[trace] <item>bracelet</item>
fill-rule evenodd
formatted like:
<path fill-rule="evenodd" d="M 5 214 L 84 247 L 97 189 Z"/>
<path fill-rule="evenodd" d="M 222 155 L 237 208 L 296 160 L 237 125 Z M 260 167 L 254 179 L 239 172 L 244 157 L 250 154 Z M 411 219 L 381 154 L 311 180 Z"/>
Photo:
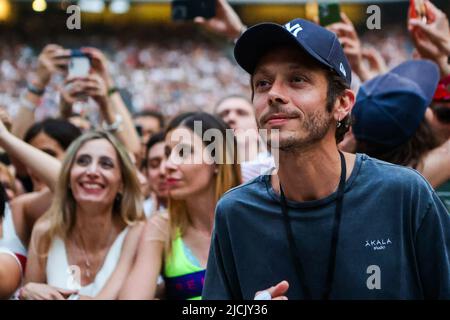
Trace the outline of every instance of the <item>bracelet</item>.
<path fill-rule="evenodd" d="M 115 93 L 120 91 L 119 90 L 117 87 L 113 87 L 107 90 L 109 91 L 107 92 L 108 96 L 110 96 Z"/>
<path fill-rule="evenodd" d="M 32 112 L 36 111 L 35 110 L 38 106 L 38 104 L 36 104 L 30 101 L 26 96 L 26 92 L 24 92 L 21 96 L 20 101 L 20 105 L 25 108 Z"/>
<path fill-rule="evenodd" d="M 27 86 L 28 91 L 38 96 L 42 96 L 45 92 L 45 87 L 44 89 L 40 89 L 33 85 L 33 84 L 29 82 L 28 81 Z"/>
<path fill-rule="evenodd" d="M 113 133 L 119 131 L 121 125 L 123 121 L 123 119 L 121 115 L 116 113 L 115 120 L 112 124 L 107 125 L 104 121 L 103 126 L 102 124 L 104 130 Z"/>

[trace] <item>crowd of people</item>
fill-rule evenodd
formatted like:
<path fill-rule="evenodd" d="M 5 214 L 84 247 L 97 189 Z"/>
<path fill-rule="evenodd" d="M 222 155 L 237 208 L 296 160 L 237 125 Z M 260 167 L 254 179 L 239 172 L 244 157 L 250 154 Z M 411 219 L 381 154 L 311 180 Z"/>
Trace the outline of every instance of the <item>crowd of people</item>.
<path fill-rule="evenodd" d="M 407 29 L 381 40 L 367 32 L 361 39 L 350 19 L 341 12 L 341 21 L 324 27 L 303 19 L 295 19 L 282 25 L 267 22 L 247 28 L 226 0 L 217 0 L 216 17 L 194 19 L 199 28 L 217 36 L 217 41 L 164 39 L 155 43 L 115 41 L 111 38 L 103 50 L 86 43 L 79 51 L 90 60 L 89 74 L 72 77 L 67 74 L 73 51 L 62 44 L 48 43 L 36 57 L 31 48 L 17 44 L 0 48 L 0 298 L 25 300 L 102 299 L 275 299 L 450 299 L 450 29 L 448 15 L 426 0 L 427 21 L 410 18 Z"/>
<path fill-rule="evenodd" d="M 118 87 L 126 91 L 129 108 L 135 111 L 150 109 L 159 111 L 168 117 L 181 111 L 204 110 L 211 111 L 215 101 L 228 94 L 236 94 L 249 95 L 248 85 L 249 81 L 248 75 L 239 68 L 230 54 L 233 42 L 215 42 L 200 33 L 195 38 L 196 29 L 190 28 L 187 36 L 179 35 L 181 29 L 163 28 L 157 31 L 165 37 L 161 38 L 151 32 L 147 40 L 136 38 L 118 40 L 111 36 L 100 34 L 94 40 L 83 42 L 79 40 L 58 39 L 62 44 L 66 42 L 75 45 L 84 46 L 93 43 L 105 53 L 109 61 L 109 67 Z M 1 103 L 12 115 L 19 108 L 21 91 L 26 88 L 26 77 L 36 60 L 40 50 L 16 39 L 11 45 L 0 48 L 0 80 L 0 89 Z M 412 44 L 406 32 L 397 26 L 387 26 L 389 37 L 369 32 L 362 33 L 361 40 L 367 50 L 375 49 L 386 62 L 387 67 L 393 67 L 406 59 L 412 50 Z M 37 113 L 37 118 L 41 119 L 58 115 L 58 79 L 48 88 L 44 100 Z"/>
<path fill-rule="evenodd" d="M 116 85 L 123 91 L 125 101 L 130 110 L 139 111 L 150 109 L 160 111 L 167 117 L 182 111 L 203 110 L 211 111 L 215 102 L 225 94 L 239 93 L 248 96 L 248 77 L 235 63 L 230 55 L 233 43 L 212 41 L 206 35 L 198 34 L 195 38 L 191 34 L 200 33 L 193 28 L 189 29 L 191 36 L 180 34 L 180 29 L 163 28 L 159 31 L 164 35 L 166 39 L 161 39 L 150 32 L 146 41 L 140 38 L 119 40 L 107 35 L 99 35 L 95 41 L 88 41 L 61 39 L 61 44 L 70 43 L 71 47 L 88 45 L 95 42 L 95 47 L 100 48 L 108 58 L 110 71 L 115 80 Z M 35 63 L 39 51 L 25 43 L 17 43 L 13 46 L 1 48 L 0 53 L 1 60 L 0 71 L 2 81 L 0 81 L 2 103 L 13 115 L 20 105 L 20 94 L 26 87 L 26 76 Z M 60 79 L 57 76 L 48 88 L 41 106 L 37 114 L 38 119 L 58 115 Z"/>

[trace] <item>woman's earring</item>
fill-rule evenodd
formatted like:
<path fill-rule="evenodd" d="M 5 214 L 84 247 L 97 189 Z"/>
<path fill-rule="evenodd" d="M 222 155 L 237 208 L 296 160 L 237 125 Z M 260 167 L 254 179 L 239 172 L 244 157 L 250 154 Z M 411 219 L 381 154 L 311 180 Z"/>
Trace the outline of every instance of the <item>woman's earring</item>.
<path fill-rule="evenodd" d="M 342 123 L 341 122 L 341 117 L 339 116 L 337 124 L 337 128 L 341 127 Z"/>
<path fill-rule="evenodd" d="M 115 207 L 119 207 L 121 203 L 122 199 L 122 195 L 121 193 L 117 193 L 115 199 L 114 198 L 114 203 Z"/>

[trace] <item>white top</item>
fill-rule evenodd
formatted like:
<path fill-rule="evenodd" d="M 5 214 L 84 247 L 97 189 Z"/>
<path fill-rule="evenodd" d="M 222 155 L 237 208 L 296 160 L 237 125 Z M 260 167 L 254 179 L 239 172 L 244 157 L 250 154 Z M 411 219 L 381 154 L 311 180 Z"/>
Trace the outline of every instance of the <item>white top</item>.
<path fill-rule="evenodd" d="M 145 213 L 146 218 L 149 218 L 154 211 L 154 205 L 153 200 L 151 197 L 147 199 L 143 202 L 144 215 Z"/>
<path fill-rule="evenodd" d="M 127 227 L 118 235 L 107 253 L 105 260 L 101 268 L 98 272 L 93 282 L 86 286 L 80 286 L 80 269 L 76 266 L 69 266 L 68 261 L 67 254 L 64 242 L 59 237 L 55 237 L 49 250 L 46 267 L 47 283 L 48 284 L 55 287 L 71 290 L 78 289 L 80 295 L 84 295 L 94 297 L 100 292 L 115 269 L 119 260 L 121 253 L 122 245 L 129 228 Z"/>
<path fill-rule="evenodd" d="M 275 167 L 275 162 L 273 156 L 266 152 L 262 152 L 264 153 L 259 153 L 256 159 L 252 161 L 244 162 L 241 163 L 241 171 L 242 175 L 243 183 L 247 182 L 257 177 L 266 173 Z"/>
<path fill-rule="evenodd" d="M 153 200 L 152 197 L 150 197 L 144 201 L 143 204 L 144 213 L 147 219 L 151 217 L 154 213 L 160 211 L 164 211 L 166 208 L 163 206 L 161 204 L 159 208 L 156 208 L 156 204 Z"/>
<path fill-rule="evenodd" d="M 27 256 L 27 250 L 18 236 L 17 236 L 10 207 L 8 203 L 5 203 L 5 213 L 2 225 L 3 235 L 0 239 L 0 246 L 7 249 L 17 255 L 21 255 L 25 257 Z"/>

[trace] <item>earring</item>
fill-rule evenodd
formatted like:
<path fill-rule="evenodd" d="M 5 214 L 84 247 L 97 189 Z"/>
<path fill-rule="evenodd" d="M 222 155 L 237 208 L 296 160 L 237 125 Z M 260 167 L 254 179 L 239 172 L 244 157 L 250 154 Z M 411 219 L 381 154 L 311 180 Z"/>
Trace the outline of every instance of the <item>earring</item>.
<path fill-rule="evenodd" d="M 340 115 L 337 122 L 337 128 L 340 128 L 341 126 L 342 125 Z"/>
<path fill-rule="evenodd" d="M 122 199 L 122 195 L 121 193 L 117 193 L 117 194 L 114 200 L 114 205 L 115 207 L 119 207 L 121 203 Z"/>

